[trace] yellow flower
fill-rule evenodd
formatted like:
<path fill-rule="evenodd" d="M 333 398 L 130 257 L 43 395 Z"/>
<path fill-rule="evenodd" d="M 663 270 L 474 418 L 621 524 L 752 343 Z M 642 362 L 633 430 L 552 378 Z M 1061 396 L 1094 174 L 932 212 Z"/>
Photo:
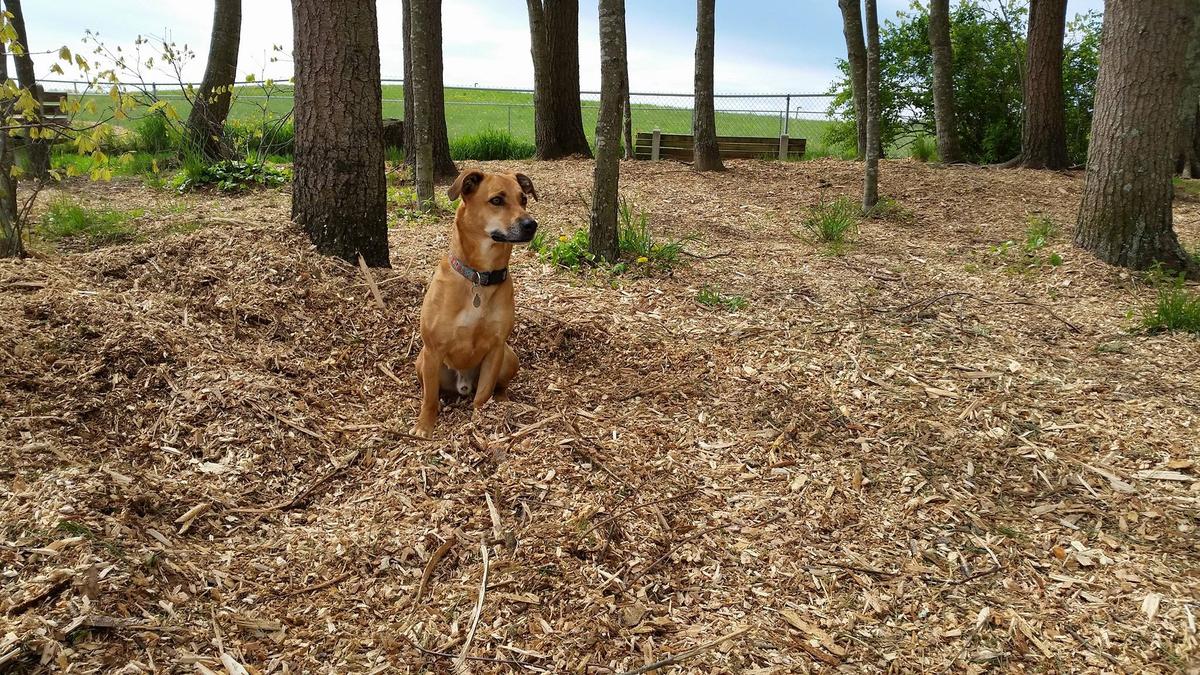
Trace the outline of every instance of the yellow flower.
<path fill-rule="evenodd" d="M 565 235 L 560 235 L 559 240 L 561 242 L 567 242 L 569 238 Z"/>
<path fill-rule="evenodd" d="M 643 256 L 644 257 L 639 257 L 637 260 L 638 263 L 646 263 L 648 262 L 648 258 Z"/>

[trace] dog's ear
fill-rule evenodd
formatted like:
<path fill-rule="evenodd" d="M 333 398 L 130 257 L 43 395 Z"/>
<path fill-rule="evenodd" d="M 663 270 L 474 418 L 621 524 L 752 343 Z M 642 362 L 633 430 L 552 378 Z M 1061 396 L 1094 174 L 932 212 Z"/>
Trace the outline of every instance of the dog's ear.
<path fill-rule="evenodd" d="M 461 196 L 465 196 L 469 195 L 477 189 L 484 179 L 484 174 L 476 170 L 464 170 L 457 178 L 448 191 L 448 196 L 451 201 L 457 200 Z"/>
<path fill-rule="evenodd" d="M 530 195 L 536 201 L 538 200 L 538 196 L 532 180 L 527 176 L 518 172 L 514 177 L 524 193 Z"/>

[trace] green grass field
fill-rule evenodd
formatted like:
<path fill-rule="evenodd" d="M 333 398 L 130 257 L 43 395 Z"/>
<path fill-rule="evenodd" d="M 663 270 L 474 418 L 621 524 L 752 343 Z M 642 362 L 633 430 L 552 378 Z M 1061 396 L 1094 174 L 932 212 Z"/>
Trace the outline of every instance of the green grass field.
<path fill-rule="evenodd" d="M 445 92 L 447 127 L 450 141 L 488 129 L 507 130 L 518 140 L 534 142 L 533 98 L 531 93 L 463 88 L 448 88 Z M 745 105 L 763 108 L 764 112 L 717 112 L 717 128 L 720 135 L 775 137 L 781 133 L 782 111 L 767 108 L 782 108 L 784 102 L 773 99 L 748 99 Z M 276 85 L 269 99 L 262 98 L 266 90 L 260 86 L 239 86 L 229 119 L 246 121 L 261 120 L 267 114 L 275 116 L 286 114 L 293 106 L 290 87 Z M 657 127 L 665 133 L 689 133 L 691 126 L 692 109 L 634 102 L 633 123 L 635 132 L 650 131 Z M 789 136 L 808 138 L 811 145 L 819 143 L 829 122 L 818 119 L 799 119 L 794 116 L 789 124 Z M 388 118 L 403 118 L 403 89 L 401 85 L 388 84 L 383 86 L 383 117 Z M 581 105 L 585 130 L 593 142 L 598 102 L 585 100 Z M 111 115 L 111 103 L 108 96 L 90 96 L 96 102 L 97 114 L 85 116 L 90 122 Z M 163 96 L 183 118 L 187 116 L 191 107 L 181 95 Z M 824 100 L 815 100 L 808 107 L 816 108 L 824 105 Z M 115 122 L 123 127 L 129 124 L 128 120 Z"/>

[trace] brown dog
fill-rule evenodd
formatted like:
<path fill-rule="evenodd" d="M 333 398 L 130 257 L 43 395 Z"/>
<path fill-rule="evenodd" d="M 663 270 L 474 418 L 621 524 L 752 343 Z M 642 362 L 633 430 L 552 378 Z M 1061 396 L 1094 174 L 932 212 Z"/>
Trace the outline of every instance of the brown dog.
<path fill-rule="evenodd" d="M 451 235 L 450 254 L 438 264 L 421 309 L 422 349 L 416 361 L 417 375 L 423 389 L 421 413 L 411 433 L 430 439 L 439 410 L 440 394 L 467 396 L 474 392 L 473 405 L 477 410 L 495 395 L 496 400 L 506 400 L 505 390 L 518 369 L 518 359 L 506 341 L 514 325 L 514 291 L 507 269 L 514 244 L 530 242 L 538 225 L 526 210 L 528 196 L 538 199 L 532 181 L 524 174 L 485 174 L 479 171 L 462 171 L 447 193 L 452 201 L 461 197 Z"/>

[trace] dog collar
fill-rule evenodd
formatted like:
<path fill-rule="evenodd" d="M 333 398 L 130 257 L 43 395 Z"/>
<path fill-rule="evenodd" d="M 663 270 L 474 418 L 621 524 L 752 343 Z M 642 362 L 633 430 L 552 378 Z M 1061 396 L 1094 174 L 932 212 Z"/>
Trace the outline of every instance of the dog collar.
<path fill-rule="evenodd" d="M 500 284 L 506 280 L 508 272 L 507 268 L 497 270 L 481 272 L 470 267 L 454 256 L 452 254 L 449 258 L 450 265 L 460 274 L 474 285 L 481 286 L 487 286 Z"/>

